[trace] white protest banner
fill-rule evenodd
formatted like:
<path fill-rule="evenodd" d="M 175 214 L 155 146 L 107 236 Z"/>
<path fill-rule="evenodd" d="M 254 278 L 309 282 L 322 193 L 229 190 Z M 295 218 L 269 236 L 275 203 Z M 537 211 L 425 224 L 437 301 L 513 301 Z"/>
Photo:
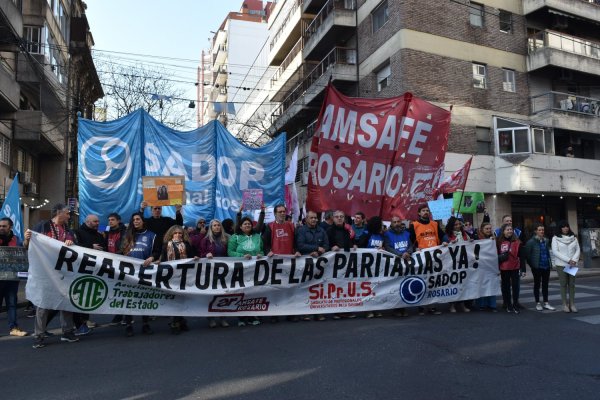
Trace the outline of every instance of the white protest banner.
<path fill-rule="evenodd" d="M 190 259 L 143 266 L 140 260 L 76 246 L 67 246 L 46 236 L 33 233 L 29 249 L 30 270 L 26 290 L 27 298 L 37 305 L 46 308 L 107 314 L 205 316 L 289 315 L 380 310 L 470 299 L 499 294 L 499 284 L 496 247 L 494 241 L 486 240 L 445 247 L 438 247 L 418 252 L 406 261 L 389 253 L 370 249 L 360 249 L 350 252 L 330 252 L 318 257 L 277 257 L 246 260 L 240 258 Z"/>

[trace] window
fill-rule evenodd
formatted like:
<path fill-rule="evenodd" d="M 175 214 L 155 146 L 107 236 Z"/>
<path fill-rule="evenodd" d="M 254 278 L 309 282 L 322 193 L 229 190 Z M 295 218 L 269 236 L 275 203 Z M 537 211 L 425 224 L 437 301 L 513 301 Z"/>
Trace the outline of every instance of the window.
<path fill-rule="evenodd" d="M 534 152 L 537 153 L 550 154 L 554 154 L 553 147 L 553 137 L 552 133 L 545 130 L 541 128 L 532 128 L 533 141 L 534 147 Z"/>
<path fill-rule="evenodd" d="M 490 128 L 482 127 L 476 127 L 477 152 L 478 155 L 493 155 L 493 152 L 491 136 L 491 132 Z"/>
<path fill-rule="evenodd" d="M 497 117 L 494 117 L 494 121 L 496 140 L 497 154 L 499 155 L 526 154 L 531 153 L 530 134 L 530 129 L 529 125 Z"/>
<path fill-rule="evenodd" d="M 512 33 L 513 30 L 512 13 L 508 12 L 509 11 L 500 10 L 499 13 L 499 23 L 500 31 L 503 32 L 508 33 Z"/>
<path fill-rule="evenodd" d="M 6 164 L 6 165 L 10 165 L 10 140 L 4 136 L 0 134 L 0 162 Z"/>
<path fill-rule="evenodd" d="M 42 41 L 42 32 L 43 28 L 35 26 L 24 26 L 24 38 L 26 42 L 26 48 L 28 52 L 38 54 L 43 54 Z"/>
<path fill-rule="evenodd" d="M 483 26 L 483 20 L 484 6 L 480 4 L 474 3 L 471 2 L 468 7 L 469 11 L 469 19 L 470 23 L 472 26 L 481 27 Z"/>
<path fill-rule="evenodd" d="M 515 71 L 510 69 L 504 69 L 503 67 L 503 90 L 509 92 L 516 92 Z"/>
<path fill-rule="evenodd" d="M 377 91 L 380 92 L 385 88 L 389 86 L 390 83 L 391 69 L 390 65 L 388 64 L 377 72 L 376 77 L 377 75 Z"/>
<path fill-rule="evenodd" d="M 482 64 L 474 63 L 472 64 L 473 74 L 473 86 L 476 88 L 486 89 L 487 88 L 486 77 L 486 66 Z"/>
<path fill-rule="evenodd" d="M 388 4 L 387 0 L 376 7 L 372 13 L 372 20 L 373 32 L 377 32 L 389 19 Z"/>

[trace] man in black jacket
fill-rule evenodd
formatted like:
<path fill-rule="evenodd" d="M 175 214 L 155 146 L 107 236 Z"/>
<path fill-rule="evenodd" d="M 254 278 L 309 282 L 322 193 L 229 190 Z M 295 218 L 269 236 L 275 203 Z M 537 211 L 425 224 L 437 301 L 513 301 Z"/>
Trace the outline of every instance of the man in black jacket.
<path fill-rule="evenodd" d="M 147 230 L 156 234 L 155 241 L 159 243 L 162 249 L 163 239 L 164 235 L 169 228 L 175 225 L 183 226 L 183 217 L 181 213 L 182 205 L 175 205 L 176 211 L 176 219 L 162 216 L 162 206 L 152 206 L 152 216 L 149 218 L 144 218 L 144 225 Z M 148 203 L 144 201 L 142 201 L 140 211 L 143 213 Z"/>

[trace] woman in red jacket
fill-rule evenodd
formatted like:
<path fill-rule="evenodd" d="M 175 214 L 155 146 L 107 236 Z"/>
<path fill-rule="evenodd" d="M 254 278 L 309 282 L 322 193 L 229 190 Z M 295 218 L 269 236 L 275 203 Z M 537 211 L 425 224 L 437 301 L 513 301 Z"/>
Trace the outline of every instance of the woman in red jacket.
<path fill-rule="evenodd" d="M 497 239 L 498 260 L 501 278 L 501 285 L 504 307 L 509 313 L 519 313 L 519 309 L 514 305 L 518 304 L 519 292 L 519 281 L 520 267 L 519 250 L 521 244 L 511 225 L 503 224 L 500 230 L 501 234 Z"/>

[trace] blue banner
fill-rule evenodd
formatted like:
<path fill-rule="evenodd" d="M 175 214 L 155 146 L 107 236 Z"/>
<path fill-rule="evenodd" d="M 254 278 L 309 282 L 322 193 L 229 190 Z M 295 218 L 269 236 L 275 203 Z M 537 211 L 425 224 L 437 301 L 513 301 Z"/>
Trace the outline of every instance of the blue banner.
<path fill-rule="evenodd" d="M 7 217 L 11 219 L 13 223 L 13 229 L 12 227 L 13 234 L 19 238 L 22 242 L 24 240 L 23 219 L 21 209 L 21 205 L 18 184 L 18 172 L 14 178 L 1 209 L 1 218 Z"/>
<path fill-rule="evenodd" d="M 79 194 L 81 219 L 92 213 L 100 217 L 101 222 L 106 220 L 111 212 L 118 212 L 126 223 L 132 213 L 138 210 L 142 199 L 142 176 L 185 176 L 186 204 L 183 208 L 184 223 L 193 227 L 198 217 L 223 219 L 228 218 L 234 219 L 242 198 L 242 191 L 247 188 L 263 188 L 265 205 L 270 206 L 283 202 L 284 196 L 285 154 L 285 135 L 281 135 L 262 148 L 250 148 L 242 144 L 217 121 L 188 132 L 177 131 L 163 125 L 142 110 L 138 110 L 118 120 L 100 123 L 84 119 L 79 120 L 78 152 L 79 156 Z M 163 207 L 163 216 L 174 216 L 174 207 Z"/>

